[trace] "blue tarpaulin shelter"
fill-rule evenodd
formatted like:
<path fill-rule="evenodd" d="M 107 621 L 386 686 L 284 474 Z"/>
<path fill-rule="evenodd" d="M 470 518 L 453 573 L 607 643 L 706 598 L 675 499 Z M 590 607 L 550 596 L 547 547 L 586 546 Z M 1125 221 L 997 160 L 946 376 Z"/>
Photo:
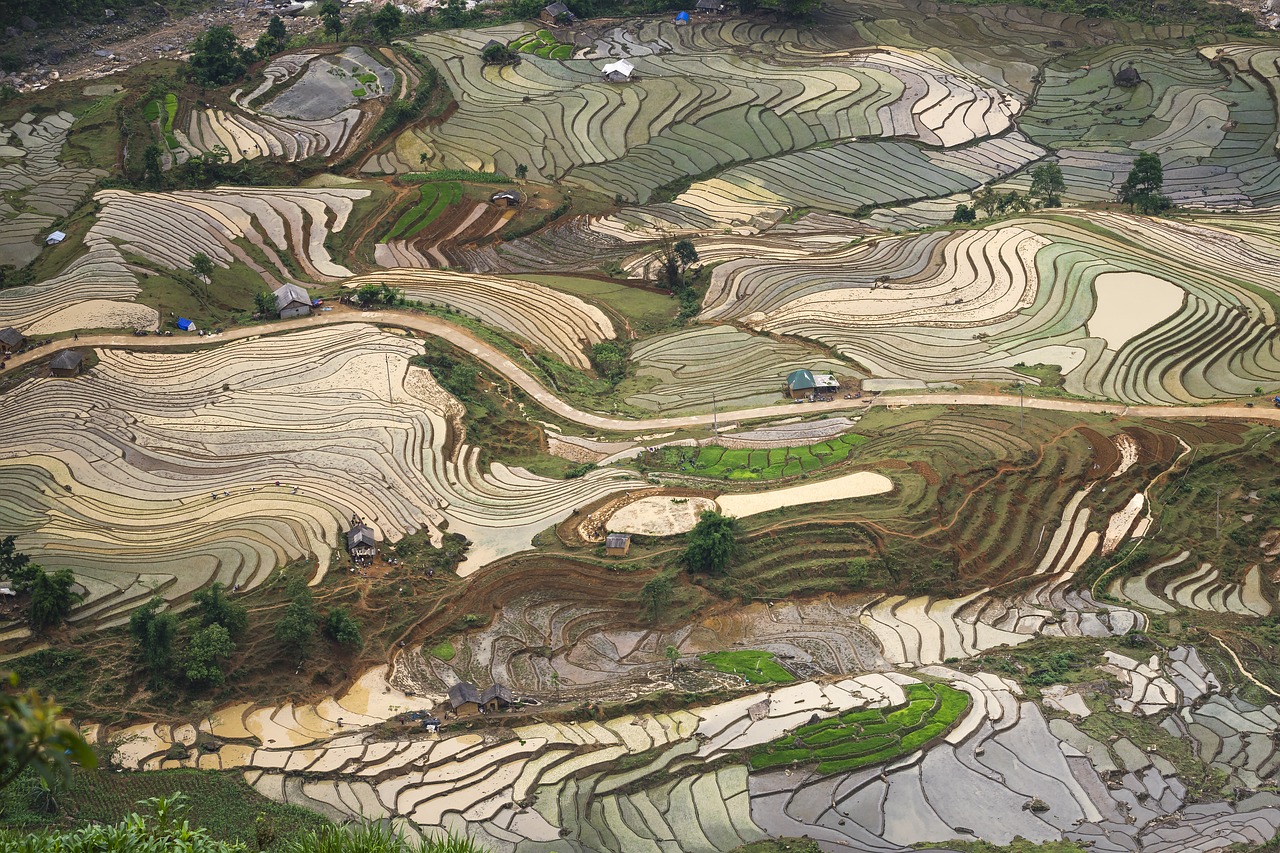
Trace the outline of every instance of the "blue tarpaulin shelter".
<path fill-rule="evenodd" d="M 682 11 L 677 14 L 676 19 L 675 17 L 676 22 L 690 22 L 690 16 L 688 12 Z"/>
<path fill-rule="evenodd" d="M 176 324 L 179 329 L 185 331 L 190 331 L 195 329 L 196 325 L 193 321 L 185 318 L 179 318 Z"/>

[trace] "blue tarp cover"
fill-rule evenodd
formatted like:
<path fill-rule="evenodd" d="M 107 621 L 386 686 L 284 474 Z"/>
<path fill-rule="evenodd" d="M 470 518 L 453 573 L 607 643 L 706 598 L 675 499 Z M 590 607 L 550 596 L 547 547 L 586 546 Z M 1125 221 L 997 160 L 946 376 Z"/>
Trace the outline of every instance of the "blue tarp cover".
<path fill-rule="evenodd" d="M 191 330 L 195 328 L 195 323 L 189 319 L 183 318 L 179 318 L 176 324 L 179 329 L 186 331 Z"/>
<path fill-rule="evenodd" d="M 677 13 L 676 20 L 682 22 L 686 22 L 690 20 L 689 12 L 681 12 Z"/>

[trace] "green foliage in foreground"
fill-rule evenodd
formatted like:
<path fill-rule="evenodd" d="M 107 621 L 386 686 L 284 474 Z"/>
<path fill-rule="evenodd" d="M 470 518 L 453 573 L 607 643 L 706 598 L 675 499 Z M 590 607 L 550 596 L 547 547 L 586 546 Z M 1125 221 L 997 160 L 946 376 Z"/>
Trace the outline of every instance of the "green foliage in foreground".
<path fill-rule="evenodd" d="M 158 797 L 144 802 L 150 815 L 130 814 L 117 824 L 91 824 L 72 831 L 53 831 L 18 837 L 1 838 L 5 853 L 126 853 L 159 853 L 163 851 L 183 851 L 187 853 L 238 853 L 247 849 L 244 845 L 216 840 L 203 828 L 193 828 L 184 817 L 188 807 L 186 797 L 180 793 L 170 797 Z"/>
<path fill-rule="evenodd" d="M 741 650 L 709 653 L 702 655 L 700 659 L 714 667 L 717 671 L 739 675 L 753 684 L 784 683 L 794 681 L 794 677 L 777 662 L 772 653 L 759 650 Z"/>
<path fill-rule="evenodd" d="M 66 839 L 88 824 L 111 827 L 132 821 L 138 813 L 145 815 L 144 826 L 154 828 L 152 803 L 167 797 L 172 802 L 175 790 L 183 793 L 178 820 L 223 846 L 209 849 L 280 851 L 294 837 L 328 825 L 322 816 L 297 806 L 278 804 L 252 789 L 238 772 L 217 772 L 188 769 L 127 773 L 105 772 L 76 768 L 69 785 L 57 788 L 51 805 L 33 774 L 26 774 L 0 794 L 0 851 L 20 850 L 47 851 L 80 848 L 51 846 L 15 847 L 14 842 L 25 838 Z M 150 849 L 167 851 L 184 848 L 158 845 L 146 849 L 122 845 L 121 850 Z M 115 850 L 106 846 L 94 849 Z M 68 828 L 68 816 L 74 816 Z"/>
<path fill-rule="evenodd" d="M 320 830 L 315 830 L 295 838 L 282 848 L 285 853 L 486 853 L 487 849 L 477 844 L 468 838 L 451 835 L 441 836 L 429 836 L 417 841 L 412 841 L 393 830 L 378 824 L 367 823 L 352 829 L 334 826 L 327 826 Z"/>
<path fill-rule="evenodd" d="M 818 762 L 818 773 L 844 772 L 882 763 L 913 752 L 946 733 L 968 708 L 971 701 L 969 694 L 944 684 L 922 684 L 907 685 L 904 689 L 908 703 L 892 709 L 868 709 L 858 710 L 800 727 L 792 734 L 776 740 L 753 752 L 750 759 L 751 767 L 756 770 L 798 763 Z"/>

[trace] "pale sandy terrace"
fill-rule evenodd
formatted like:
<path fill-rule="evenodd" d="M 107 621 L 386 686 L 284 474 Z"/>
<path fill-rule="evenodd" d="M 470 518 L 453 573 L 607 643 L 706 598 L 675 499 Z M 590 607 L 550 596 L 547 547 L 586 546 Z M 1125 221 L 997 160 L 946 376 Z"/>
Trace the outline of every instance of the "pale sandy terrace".
<path fill-rule="evenodd" d="M 1097 304 L 1087 326 L 1090 336 L 1105 339 L 1109 349 L 1118 350 L 1132 338 L 1151 328 L 1177 311 L 1182 303 L 1184 294 L 1181 288 L 1166 280 L 1145 273 L 1131 272 L 1110 272 L 1098 275 L 1094 282 Z"/>
<path fill-rule="evenodd" d="M 860 471 L 830 480 L 752 494 L 721 495 L 717 500 L 722 512 L 728 515 L 744 517 L 783 507 L 883 494 L 892 490 L 893 484 L 889 478 L 876 472 Z"/>
<path fill-rule="evenodd" d="M 706 498 L 681 498 L 665 496 L 644 497 L 620 509 L 609 519 L 606 526 L 608 531 L 655 536 L 667 536 L 687 532 L 693 529 L 701 512 L 715 510 L 716 503 Z"/>

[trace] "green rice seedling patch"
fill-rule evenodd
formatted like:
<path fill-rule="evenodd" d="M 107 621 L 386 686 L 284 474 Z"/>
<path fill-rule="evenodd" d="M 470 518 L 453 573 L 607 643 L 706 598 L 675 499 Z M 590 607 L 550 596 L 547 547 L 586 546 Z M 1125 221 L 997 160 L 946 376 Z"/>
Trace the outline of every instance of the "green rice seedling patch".
<path fill-rule="evenodd" d="M 878 737 L 866 737 L 851 741 L 846 741 L 815 750 L 814 755 L 821 759 L 838 759 L 856 756 L 880 751 L 895 742 L 895 738 L 888 736 L 880 736 Z"/>
<path fill-rule="evenodd" d="M 851 434 L 814 445 L 762 450 L 727 449 L 711 446 L 700 449 L 690 465 L 690 460 L 679 452 L 665 454 L 658 462 L 659 467 L 676 467 L 702 476 L 741 480 L 771 479 L 808 473 L 846 460 L 857 446 L 866 441 L 866 436 Z"/>
<path fill-rule="evenodd" d="M 455 169 L 451 169 L 420 173 L 408 173 L 398 176 L 398 180 L 403 183 L 417 184 L 446 181 L 458 181 L 476 183 L 488 183 L 509 184 L 513 181 L 505 175 L 494 172 L 483 172 Z"/>
<path fill-rule="evenodd" d="M 166 93 L 165 98 L 165 109 L 166 119 L 164 127 L 166 134 L 172 134 L 178 103 L 176 94 L 172 93 Z"/>
<path fill-rule="evenodd" d="M 556 60 L 567 60 L 573 57 L 573 47 L 570 45 L 558 45 L 550 51 L 549 58 Z"/>
<path fill-rule="evenodd" d="M 153 100 L 146 103 L 143 110 L 144 117 L 147 122 L 154 122 L 159 120 L 160 110 L 160 106 L 159 101 Z"/>
<path fill-rule="evenodd" d="M 874 753 L 856 757 L 819 763 L 818 768 L 819 773 L 827 774 L 845 772 L 879 764 L 890 760 L 901 755 L 900 749 L 895 745 Z"/>
<path fill-rule="evenodd" d="M 757 770 L 795 762 L 804 763 L 817 762 L 819 773 L 837 773 L 881 763 L 920 749 L 949 730 L 969 706 L 971 699 L 969 694 L 946 685 L 921 683 L 907 686 L 904 690 L 907 702 L 892 709 L 862 709 L 796 728 L 793 733 L 752 751 L 750 758 L 751 768 Z"/>
<path fill-rule="evenodd" d="M 794 676 L 777 663 L 772 653 L 756 650 L 741 650 L 709 653 L 701 656 L 701 660 L 709 664 L 718 671 L 738 675 L 753 684 L 782 683 L 794 682 Z"/>
<path fill-rule="evenodd" d="M 352 90 L 352 96 L 357 98 L 364 97 L 367 93 L 366 89 L 362 87 L 359 87 Z"/>
<path fill-rule="evenodd" d="M 424 184 L 419 191 L 419 201 L 403 214 L 399 218 L 385 239 L 409 238 L 421 231 L 461 197 L 461 186 L 455 182 L 446 182 L 437 184 Z"/>

